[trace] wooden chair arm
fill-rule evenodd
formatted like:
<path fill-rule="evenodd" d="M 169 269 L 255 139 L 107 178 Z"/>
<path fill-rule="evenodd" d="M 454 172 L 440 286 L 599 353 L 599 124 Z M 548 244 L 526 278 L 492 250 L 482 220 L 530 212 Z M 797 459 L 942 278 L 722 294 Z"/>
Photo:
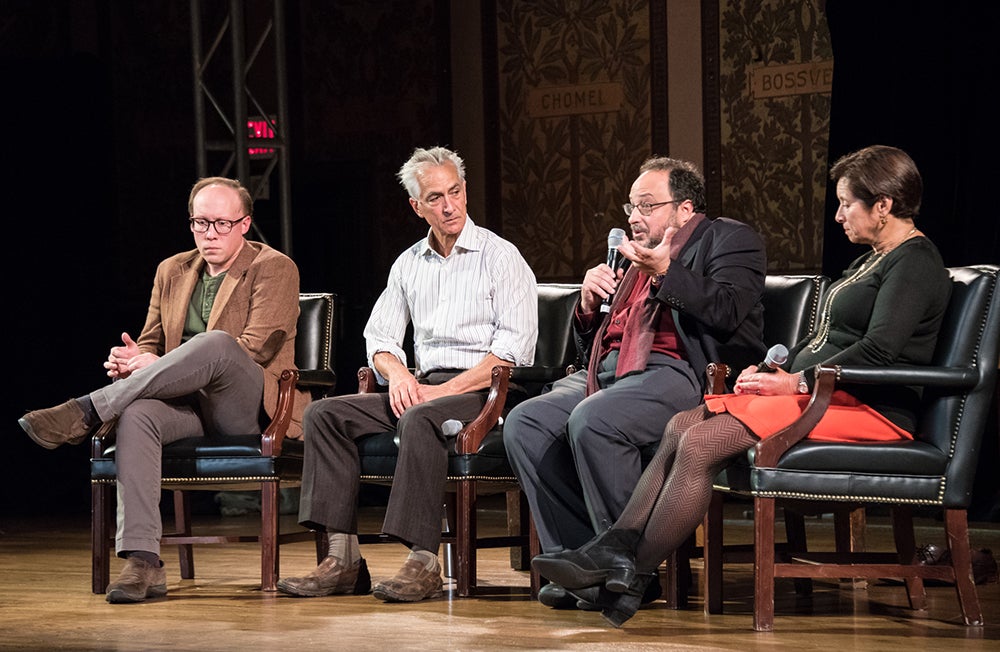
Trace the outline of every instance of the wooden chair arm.
<path fill-rule="evenodd" d="M 754 467 L 773 467 L 785 452 L 808 435 L 820 420 L 828 407 L 839 375 L 839 367 L 818 365 L 815 372 L 815 385 L 808 404 L 800 417 L 790 425 L 758 443 L 755 448 Z"/>
<path fill-rule="evenodd" d="M 279 379 L 279 390 L 278 401 L 274 416 L 262 435 L 261 450 L 263 456 L 276 456 L 280 455 L 283 441 L 286 435 L 291 421 L 296 393 L 295 391 L 299 376 L 299 370 L 285 369 Z"/>
<path fill-rule="evenodd" d="M 359 368 L 357 373 L 358 383 L 358 394 L 373 393 L 377 390 L 377 382 L 374 369 L 368 366 Z"/>
<path fill-rule="evenodd" d="M 974 369 L 953 367 L 910 366 L 898 365 L 883 367 L 857 366 L 850 367 L 817 365 L 815 373 L 815 383 L 811 398 L 801 416 L 789 426 L 760 442 L 755 446 L 754 467 L 773 467 L 784 453 L 810 433 L 828 409 L 832 394 L 838 385 L 860 384 L 867 385 L 909 385 L 952 389 L 962 391 L 974 386 L 978 377 Z M 706 371 L 712 383 L 711 371 Z"/>
<path fill-rule="evenodd" d="M 506 401 L 512 370 L 510 366 L 498 365 L 492 368 L 491 375 L 491 382 L 485 405 L 478 416 L 464 427 L 456 436 L 455 449 L 458 454 L 475 454 L 479 449 L 483 440 L 488 433 L 498 422 Z"/>
<path fill-rule="evenodd" d="M 708 364 L 706 368 L 706 375 L 707 381 L 706 386 L 708 394 L 718 395 L 727 393 L 727 389 L 724 382 L 730 373 L 730 368 L 727 364 L 714 362 Z"/>

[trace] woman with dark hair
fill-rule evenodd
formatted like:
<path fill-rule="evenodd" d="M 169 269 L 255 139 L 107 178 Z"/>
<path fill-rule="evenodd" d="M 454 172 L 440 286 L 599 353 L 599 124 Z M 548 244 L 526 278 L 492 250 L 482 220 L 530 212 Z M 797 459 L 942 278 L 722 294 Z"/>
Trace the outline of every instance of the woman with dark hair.
<path fill-rule="evenodd" d="M 826 293 L 817 331 L 793 347 L 783 368 L 763 374 L 753 365 L 743 370 L 736 381 L 733 394 L 708 396 L 700 407 L 677 414 L 667 425 L 657 453 L 648 465 L 628 504 L 615 525 L 578 549 L 538 555 L 531 564 L 541 575 L 573 592 L 582 600 L 599 604 L 606 620 L 619 627 L 634 614 L 659 564 L 688 538 L 702 520 L 710 502 L 714 476 L 732 459 L 799 418 L 809 400 L 816 364 L 884 366 L 897 363 L 919 365 L 930 363 L 952 284 L 937 249 L 913 223 L 921 203 L 922 181 L 914 162 L 904 151 L 888 146 L 872 146 L 844 156 L 831 167 L 830 177 L 836 184 L 839 203 L 835 218 L 851 242 L 870 246 L 872 250 L 854 261 Z M 835 391 L 830 408 L 808 437 L 813 440 L 862 442 L 912 439 L 920 396 L 914 388 L 860 387 Z"/>

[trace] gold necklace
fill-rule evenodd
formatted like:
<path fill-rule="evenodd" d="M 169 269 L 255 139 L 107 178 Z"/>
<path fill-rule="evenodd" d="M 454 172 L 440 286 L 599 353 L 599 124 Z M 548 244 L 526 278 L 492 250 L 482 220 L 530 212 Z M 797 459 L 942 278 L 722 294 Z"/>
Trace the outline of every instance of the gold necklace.
<path fill-rule="evenodd" d="M 809 345 L 810 352 L 817 353 L 825 344 L 829 335 L 831 314 L 834 302 L 840 291 L 858 281 L 875 268 L 880 261 L 891 251 L 900 245 L 917 230 L 914 226 L 904 237 L 891 247 L 885 248 L 880 252 L 873 247 L 873 251 L 859 267 L 856 271 L 841 283 L 832 288 L 825 300 L 819 327 L 816 335 Z"/>

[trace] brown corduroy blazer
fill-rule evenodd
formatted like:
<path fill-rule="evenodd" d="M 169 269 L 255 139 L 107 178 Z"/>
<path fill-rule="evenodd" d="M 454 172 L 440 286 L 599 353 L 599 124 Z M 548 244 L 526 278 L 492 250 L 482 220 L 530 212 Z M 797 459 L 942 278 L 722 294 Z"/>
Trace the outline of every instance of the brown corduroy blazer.
<path fill-rule="evenodd" d="M 207 330 L 222 330 L 233 336 L 265 373 L 263 407 L 272 417 L 277 404 L 278 379 L 283 369 L 295 369 L 294 344 L 299 307 L 299 273 L 296 265 L 289 257 L 265 244 L 248 240 L 221 283 L 207 325 Z M 204 259 L 196 249 L 175 255 L 162 261 L 157 267 L 145 325 L 137 342 L 141 351 L 162 355 L 180 346 L 189 303 L 204 265 Z M 303 410 L 310 400 L 308 392 L 298 391 L 288 437 L 301 438 Z"/>

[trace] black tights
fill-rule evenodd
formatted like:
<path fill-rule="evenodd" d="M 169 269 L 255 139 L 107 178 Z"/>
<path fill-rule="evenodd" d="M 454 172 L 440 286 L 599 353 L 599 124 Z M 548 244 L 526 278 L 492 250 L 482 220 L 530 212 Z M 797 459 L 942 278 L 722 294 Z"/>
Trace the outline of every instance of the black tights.
<path fill-rule="evenodd" d="M 702 520 L 710 504 L 713 480 L 731 458 L 755 445 L 758 440 L 741 422 L 727 413 L 712 414 L 702 405 L 677 414 L 668 424 L 657 452 L 643 473 L 626 507 L 616 523 L 614 528 L 639 530 L 642 534 L 636 549 L 636 569 L 640 572 L 651 572 L 687 539 Z"/>

